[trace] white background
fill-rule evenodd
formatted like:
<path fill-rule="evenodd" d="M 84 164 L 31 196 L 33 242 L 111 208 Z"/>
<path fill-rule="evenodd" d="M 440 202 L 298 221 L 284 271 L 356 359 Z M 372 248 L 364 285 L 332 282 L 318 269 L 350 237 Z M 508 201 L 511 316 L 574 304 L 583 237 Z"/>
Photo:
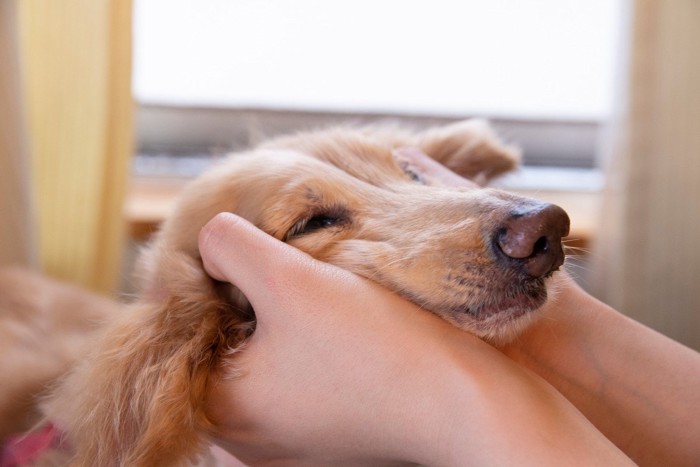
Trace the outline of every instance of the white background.
<path fill-rule="evenodd" d="M 610 111 L 620 35 L 621 0 L 403 0 L 136 0 L 135 5 L 135 45 L 134 82 L 136 98 L 143 103 L 225 107 L 245 107 L 451 115 L 480 115 L 508 117 L 602 120 Z"/>

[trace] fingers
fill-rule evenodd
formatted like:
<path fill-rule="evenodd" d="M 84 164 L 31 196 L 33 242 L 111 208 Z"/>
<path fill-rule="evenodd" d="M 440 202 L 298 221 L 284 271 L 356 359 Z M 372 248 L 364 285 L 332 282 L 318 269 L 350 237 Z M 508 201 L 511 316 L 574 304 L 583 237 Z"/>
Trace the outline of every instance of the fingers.
<path fill-rule="evenodd" d="M 222 281 L 235 281 L 237 286 L 242 287 L 245 280 L 245 276 L 253 271 L 242 272 L 242 268 L 263 268 L 263 265 L 251 260 L 251 256 L 257 257 L 258 253 L 274 247 L 268 244 L 274 240 L 243 219 L 230 213 L 220 213 L 204 226 L 200 232 L 198 241 L 206 272 L 215 279 Z M 237 268 L 239 264 L 243 266 Z"/>
<path fill-rule="evenodd" d="M 241 290 L 251 303 L 258 313 L 262 310 L 275 307 L 264 307 L 278 302 L 289 303 L 293 296 L 308 293 L 310 285 L 317 283 L 314 278 L 321 274 L 327 276 L 342 274 L 338 269 L 317 261 L 300 251 L 266 234 L 247 221 L 231 213 L 219 213 L 201 231 L 199 237 L 199 247 L 206 272 L 215 279 L 232 283 Z"/>
<path fill-rule="evenodd" d="M 413 166 L 420 170 L 421 174 L 436 179 L 445 184 L 451 186 L 459 186 L 474 187 L 476 184 L 467 179 L 462 177 L 433 159 L 418 148 L 414 147 L 402 147 L 394 149 L 394 154 L 399 158 L 408 162 Z"/>
<path fill-rule="evenodd" d="M 296 259 L 302 266 L 309 259 L 306 255 L 271 237 L 242 218 L 230 213 L 219 213 L 201 231 L 199 237 L 199 247 L 206 272 L 215 279 L 232 283 L 242 291 L 254 305 L 261 285 L 274 282 L 274 277 L 283 277 L 290 275 L 282 270 L 283 266 Z"/>

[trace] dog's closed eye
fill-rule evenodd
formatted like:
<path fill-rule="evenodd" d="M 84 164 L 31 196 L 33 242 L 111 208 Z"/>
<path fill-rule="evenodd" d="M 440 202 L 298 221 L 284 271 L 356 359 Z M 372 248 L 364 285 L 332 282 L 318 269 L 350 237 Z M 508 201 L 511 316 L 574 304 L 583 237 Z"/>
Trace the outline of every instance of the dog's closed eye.
<path fill-rule="evenodd" d="M 426 184 L 425 180 L 423 176 L 419 170 L 415 168 L 407 161 L 399 159 L 398 161 L 399 165 L 403 171 L 411 180 L 420 184 Z"/>
<path fill-rule="evenodd" d="M 345 225 L 349 222 L 349 215 L 345 210 L 336 208 L 318 212 L 297 222 L 286 235 L 286 239 L 297 237 L 313 233 L 327 228 Z"/>
<path fill-rule="evenodd" d="M 403 167 L 403 169 L 406 174 L 411 180 L 421 184 L 425 184 L 425 181 L 420 173 L 409 166 L 407 166 Z"/>

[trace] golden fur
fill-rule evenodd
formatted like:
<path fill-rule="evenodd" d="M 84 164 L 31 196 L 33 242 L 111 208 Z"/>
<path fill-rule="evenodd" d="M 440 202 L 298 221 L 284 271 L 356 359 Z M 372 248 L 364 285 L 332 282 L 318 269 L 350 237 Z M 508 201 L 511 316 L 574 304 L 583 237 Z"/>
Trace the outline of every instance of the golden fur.
<path fill-rule="evenodd" d="M 204 410 L 208 379 L 220 369 L 221 358 L 237 350 L 254 328 L 254 313 L 241 293 L 231 286 L 213 281 L 203 270 L 197 244 L 199 231 L 215 214 L 225 211 L 239 214 L 273 236 L 314 256 L 376 281 L 464 329 L 490 340 L 504 340 L 518 331 L 546 298 L 544 279 L 527 281 L 496 264 L 487 236 L 512 209 L 535 202 L 500 191 L 475 187 L 448 188 L 418 172 L 394 155 L 396 147 L 416 147 L 464 177 L 484 181 L 516 166 L 519 151 L 500 142 L 485 122 L 473 120 L 417 133 L 388 127 L 338 128 L 279 138 L 246 153 L 235 154 L 191 184 L 183 194 L 175 210 L 140 259 L 141 290 L 137 301 L 110 318 L 103 335 L 48 398 L 44 407 L 49 418 L 63 429 L 75 451 L 74 465 L 170 466 L 193 462 L 206 448 L 208 434 L 214 430 Z"/>
<path fill-rule="evenodd" d="M 28 430 L 42 417 L 37 408 L 37 397 L 54 380 L 63 374 L 87 351 L 88 337 L 99 331 L 99 323 L 107 317 L 115 314 L 122 308 L 117 303 L 72 285 L 53 280 L 24 269 L 7 267 L 0 269 L 0 370 L 3 375 L 0 379 L 0 443 L 10 434 Z"/>

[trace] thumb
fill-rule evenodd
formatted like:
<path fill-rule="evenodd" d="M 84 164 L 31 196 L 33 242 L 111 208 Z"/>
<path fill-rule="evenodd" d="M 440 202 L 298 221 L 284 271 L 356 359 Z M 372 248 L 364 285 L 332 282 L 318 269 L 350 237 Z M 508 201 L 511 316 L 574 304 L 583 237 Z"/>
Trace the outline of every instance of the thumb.
<path fill-rule="evenodd" d="M 304 278 L 327 265 L 320 263 L 304 253 L 276 239 L 260 230 L 243 218 L 230 213 L 220 213 L 205 225 L 199 236 L 199 248 L 205 271 L 212 277 L 218 280 L 231 283 L 240 289 L 258 312 L 259 305 L 265 305 L 264 301 L 271 303 L 282 294 L 288 293 L 304 281 Z"/>
<path fill-rule="evenodd" d="M 241 263 L 245 266 L 255 266 L 255 262 L 250 257 L 257 257 L 258 251 L 272 248 L 267 243 L 272 239 L 243 218 L 230 213 L 223 212 L 217 215 L 201 229 L 198 240 L 199 248 L 206 272 L 212 277 L 218 280 L 228 282 L 237 277 L 237 285 L 248 274 L 239 274 L 240 270 L 237 266 Z"/>

